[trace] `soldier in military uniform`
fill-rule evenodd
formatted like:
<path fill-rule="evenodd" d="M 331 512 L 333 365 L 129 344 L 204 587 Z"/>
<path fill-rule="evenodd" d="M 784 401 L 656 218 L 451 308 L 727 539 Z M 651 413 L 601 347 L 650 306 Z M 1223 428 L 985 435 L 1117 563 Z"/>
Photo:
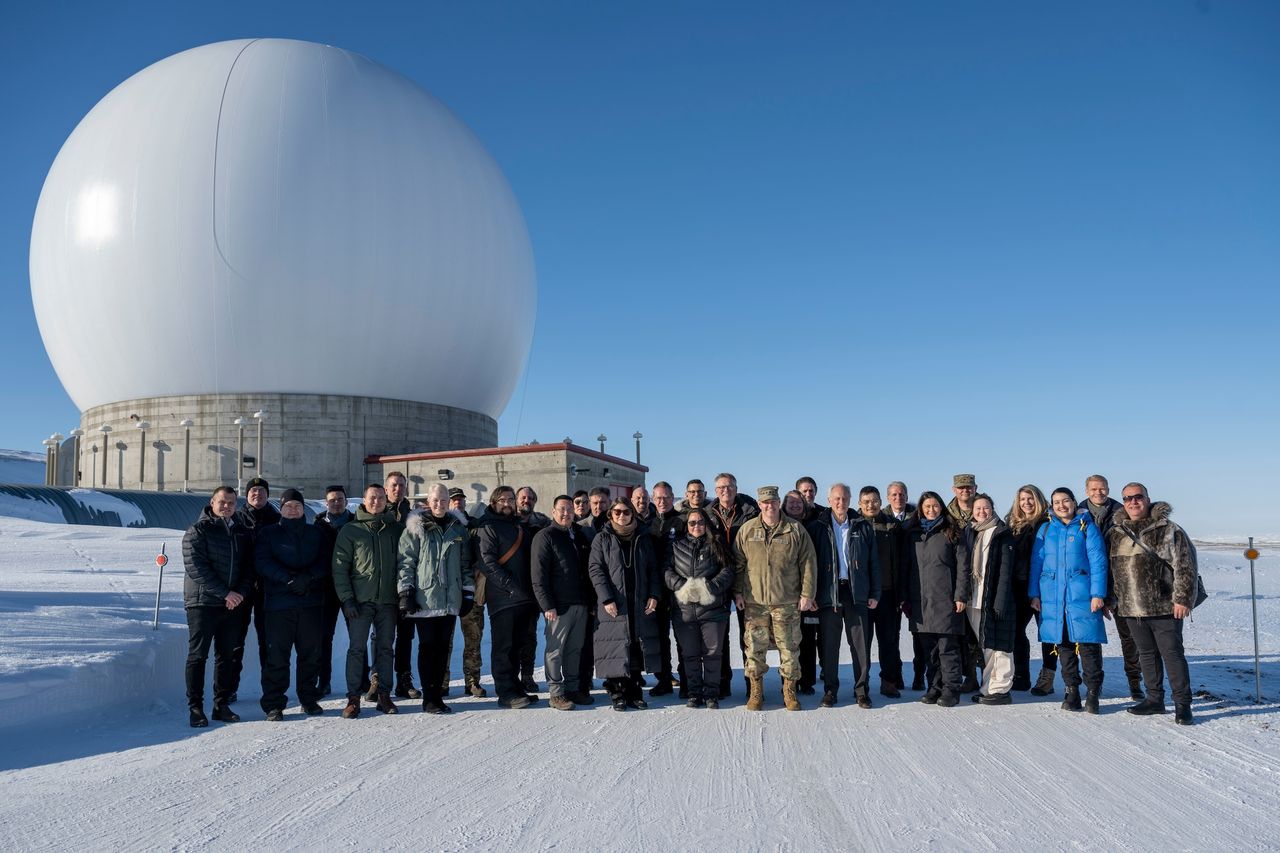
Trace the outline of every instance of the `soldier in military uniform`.
<path fill-rule="evenodd" d="M 750 687 L 747 710 L 761 710 L 763 706 L 763 677 L 768 669 L 766 660 L 771 630 L 780 654 L 784 702 L 788 710 L 801 710 L 796 691 L 801 672 L 799 663 L 801 612 L 814 610 L 816 555 L 811 538 L 800 524 L 782 514 L 778 486 L 765 486 L 758 490 L 760 513 L 742 525 L 732 545 L 737 566 L 734 583 L 735 602 L 746 617 L 746 673 Z"/>
<path fill-rule="evenodd" d="M 484 576 L 477 572 L 475 580 L 474 605 L 465 616 L 460 616 L 458 620 L 464 638 L 463 669 L 465 683 L 464 694 L 479 698 L 487 697 L 487 690 L 479 684 L 482 661 L 480 648 L 484 630 Z M 449 510 L 464 519 L 470 528 L 475 522 L 466 511 L 466 496 L 463 490 L 455 487 L 449 489 Z M 442 689 L 442 696 L 448 697 L 450 691 L 451 671 L 446 667 Z M 447 660 L 452 661 L 453 639 L 451 635 Z"/>

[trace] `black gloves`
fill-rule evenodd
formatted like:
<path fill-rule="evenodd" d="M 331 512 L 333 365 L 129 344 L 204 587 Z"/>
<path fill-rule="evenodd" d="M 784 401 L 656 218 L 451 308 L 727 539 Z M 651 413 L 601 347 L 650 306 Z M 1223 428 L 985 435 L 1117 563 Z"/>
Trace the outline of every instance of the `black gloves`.
<path fill-rule="evenodd" d="M 459 618 L 467 616 L 471 611 L 475 604 L 473 591 L 464 589 L 462 593 L 462 600 L 459 612 Z"/>
<path fill-rule="evenodd" d="M 407 618 L 409 614 L 417 610 L 416 597 L 413 591 L 406 591 L 399 594 L 399 610 L 401 616 Z"/>
<path fill-rule="evenodd" d="M 308 579 L 296 577 L 287 582 L 287 587 L 289 592 L 300 597 L 308 594 L 309 590 L 309 584 Z"/>
<path fill-rule="evenodd" d="M 358 606 L 354 600 L 343 602 L 342 606 L 343 612 L 347 620 L 350 621 L 355 620 L 359 615 L 359 610 Z"/>

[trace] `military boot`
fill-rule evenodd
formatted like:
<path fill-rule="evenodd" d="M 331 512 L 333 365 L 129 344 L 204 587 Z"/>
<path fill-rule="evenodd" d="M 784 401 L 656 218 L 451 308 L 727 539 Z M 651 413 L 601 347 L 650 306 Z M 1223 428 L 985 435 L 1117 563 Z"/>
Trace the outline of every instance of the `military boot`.
<path fill-rule="evenodd" d="M 476 698 L 487 698 L 487 691 L 484 687 L 480 685 L 478 679 L 468 679 L 466 683 L 465 693 Z"/>
<path fill-rule="evenodd" d="M 789 711 L 796 711 L 801 710 L 801 705 L 797 696 L 797 686 L 796 681 L 788 679 L 783 679 L 783 698 L 785 707 Z"/>
<path fill-rule="evenodd" d="M 748 679 L 749 689 L 749 695 L 747 703 L 747 710 L 756 711 L 762 710 L 763 706 L 763 690 L 762 677 L 751 677 Z"/>
<path fill-rule="evenodd" d="M 1047 696 L 1054 694 L 1054 686 L 1056 675 L 1056 669 L 1042 668 L 1035 684 L 1030 690 L 1031 694 L 1037 696 Z"/>

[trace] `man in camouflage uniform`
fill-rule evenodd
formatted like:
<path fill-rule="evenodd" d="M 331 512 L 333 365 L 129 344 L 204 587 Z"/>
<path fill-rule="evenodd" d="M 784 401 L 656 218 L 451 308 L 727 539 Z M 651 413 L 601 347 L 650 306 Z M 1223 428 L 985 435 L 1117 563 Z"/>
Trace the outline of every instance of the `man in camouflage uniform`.
<path fill-rule="evenodd" d="M 467 615 L 459 617 L 458 622 L 464 638 L 463 669 L 465 683 L 464 694 L 479 698 L 487 697 L 487 690 L 479 684 L 482 661 L 480 648 L 484 630 L 484 578 L 478 572 L 475 581 L 474 605 Z M 449 506 L 451 511 L 467 524 L 469 528 L 474 526 L 474 519 L 467 513 L 465 492 L 457 487 L 449 489 Z M 450 691 L 451 671 L 446 667 L 441 692 L 446 698 Z M 451 635 L 447 660 L 452 661 L 453 639 Z"/>
<path fill-rule="evenodd" d="M 811 538 L 799 523 L 782 515 L 778 486 L 766 486 L 758 490 L 760 513 L 742 525 L 733 545 L 737 569 L 734 582 L 735 603 L 746 616 L 746 673 L 750 686 L 747 710 L 761 710 L 763 706 L 763 677 L 768 669 L 766 660 L 771 630 L 780 654 L 784 702 L 788 710 L 801 710 L 796 691 L 801 672 L 799 664 L 801 612 L 815 610 L 816 555 Z"/>

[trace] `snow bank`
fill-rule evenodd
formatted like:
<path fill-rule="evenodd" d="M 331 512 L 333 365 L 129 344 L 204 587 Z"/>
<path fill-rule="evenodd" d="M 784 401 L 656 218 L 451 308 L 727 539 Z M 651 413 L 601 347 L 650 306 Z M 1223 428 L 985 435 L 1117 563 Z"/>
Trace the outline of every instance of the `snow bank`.
<path fill-rule="evenodd" d="M 44 454 L 26 451 L 0 449 L 0 483 L 35 485 L 44 484 L 46 476 L 46 458 Z"/>
<path fill-rule="evenodd" d="M 73 488 L 68 492 L 82 505 L 104 513 L 113 512 L 117 514 L 121 521 L 121 525 L 125 527 L 139 527 L 147 525 L 146 518 L 141 509 L 134 504 L 122 500 L 107 493 L 89 489 Z"/>

